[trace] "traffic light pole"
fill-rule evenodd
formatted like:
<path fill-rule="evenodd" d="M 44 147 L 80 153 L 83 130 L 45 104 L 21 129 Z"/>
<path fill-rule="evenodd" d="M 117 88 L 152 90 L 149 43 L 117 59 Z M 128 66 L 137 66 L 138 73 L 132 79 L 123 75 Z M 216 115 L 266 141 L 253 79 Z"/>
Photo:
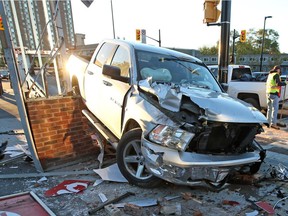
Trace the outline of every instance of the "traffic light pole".
<path fill-rule="evenodd" d="M 230 29 L 231 9 L 231 0 L 222 0 L 221 13 L 221 28 L 220 43 L 218 55 L 219 78 L 219 83 L 227 83 L 228 79 L 228 74 L 229 54 L 229 49 Z"/>
<path fill-rule="evenodd" d="M 144 36 L 159 43 L 159 47 L 161 47 L 161 32 L 159 28 L 159 40 L 156 39 L 148 36 L 146 35 Z"/>
<path fill-rule="evenodd" d="M 236 32 L 234 28 L 233 34 L 233 38 L 232 51 L 232 59 L 230 60 L 230 64 L 231 63 L 235 64 L 236 60 L 235 51 L 235 38 L 236 40 L 239 36 L 240 35 L 236 35 Z"/>

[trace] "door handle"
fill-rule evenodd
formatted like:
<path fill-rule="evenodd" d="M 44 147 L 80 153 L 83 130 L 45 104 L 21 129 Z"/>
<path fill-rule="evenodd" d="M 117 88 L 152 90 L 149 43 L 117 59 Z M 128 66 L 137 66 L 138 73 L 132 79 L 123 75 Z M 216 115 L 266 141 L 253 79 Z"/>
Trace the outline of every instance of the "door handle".
<path fill-rule="evenodd" d="M 91 71 L 88 71 L 89 76 L 90 75 L 91 75 L 95 74 Z"/>
<path fill-rule="evenodd" d="M 107 86 L 112 86 L 112 84 L 110 82 L 103 80 L 103 84 Z"/>

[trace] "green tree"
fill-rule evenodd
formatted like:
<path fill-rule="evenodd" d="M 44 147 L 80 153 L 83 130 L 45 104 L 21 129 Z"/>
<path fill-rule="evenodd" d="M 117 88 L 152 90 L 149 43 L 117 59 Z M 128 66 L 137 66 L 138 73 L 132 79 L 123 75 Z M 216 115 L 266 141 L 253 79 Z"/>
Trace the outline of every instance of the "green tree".
<path fill-rule="evenodd" d="M 236 53 L 239 55 L 252 54 L 260 54 L 262 49 L 263 31 L 263 29 L 256 30 L 254 29 L 249 29 L 246 33 L 246 42 L 243 43 L 236 39 L 235 41 L 235 45 Z M 272 29 L 265 29 L 264 45 L 263 49 L 263 53 L 267 53 L 272 55 L 276 55 L 280 54 L 279 48 L 279 44 L 278 42 L 279 36 L 278 32 Z M 234 37 L 231 33 L 231 37 Z M 237 34 L 239 35 L 238 31 Z"/>
<path fill-rule="evenodd" d="M 242 55 L 253 54 L 260 54 L 262 49 L 262 47 L 263 29 L 256 30 L 254 29 L 249 29 L 246 33 L 246 42 L 242 43 L 239 39 L 239 35 L 240 35 L 238 31 L 235 31 L 235 35 L 238 36 L 234 41 L 235 43 L 235 52 L 238 56 Z M 265 38 L 263 50 L 264 55 L 265 53 L 273 55 L 279 55 L 280 53 L 278 40 L 279 36 L 278 32 L 272 29 L 265 29 Z M 202 55 L 217 55 L 218 53 L 218 47 L 219 42 L 218 41 L 216 46 L 209 47 L 205 46 L 198 49 Z M 230 54 L 232 54 L 233 44 L 233 31 L 231 31 L 230 36 Z"/>
<path fill-rule="evenodd" d="M 217 55 L 218 53 L 218 46 L 213 46 L 209 48 L 210 47 L 205 46 L 200 48 L 199 49 L 200 53 L 203 55 Z"/>

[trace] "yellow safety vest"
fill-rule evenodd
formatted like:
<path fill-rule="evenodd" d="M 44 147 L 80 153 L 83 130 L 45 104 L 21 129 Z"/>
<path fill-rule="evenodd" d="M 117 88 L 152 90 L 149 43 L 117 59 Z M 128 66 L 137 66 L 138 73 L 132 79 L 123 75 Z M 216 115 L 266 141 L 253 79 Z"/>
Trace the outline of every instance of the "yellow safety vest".
<path fill-rule="evenodd" d="M 282 86 L 278 86 L 278 83 L 277 85 L 275 78 L 274 80 L 274 75 L 276 74 L 280 74 L 276 72 L 274 73 L 270 73 L 268 76 L 266 83 L 266 91 L 268 94 L 271 93 L 278 93 L 279 95 L 281 87 Z"/>

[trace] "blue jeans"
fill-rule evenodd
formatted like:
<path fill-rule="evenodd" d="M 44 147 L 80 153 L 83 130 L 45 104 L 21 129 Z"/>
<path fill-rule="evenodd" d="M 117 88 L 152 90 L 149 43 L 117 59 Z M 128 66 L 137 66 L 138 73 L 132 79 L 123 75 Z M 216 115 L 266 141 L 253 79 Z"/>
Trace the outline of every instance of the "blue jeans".
<path fill-rule="evenodd" d="M 277 124 L 277 117 L 279 106 L 279 97 L 276 95 L 272 94 L 268 94 L 267 99 L 267 119 L 270 127 L 271 125 L 272 124 Z"/>

